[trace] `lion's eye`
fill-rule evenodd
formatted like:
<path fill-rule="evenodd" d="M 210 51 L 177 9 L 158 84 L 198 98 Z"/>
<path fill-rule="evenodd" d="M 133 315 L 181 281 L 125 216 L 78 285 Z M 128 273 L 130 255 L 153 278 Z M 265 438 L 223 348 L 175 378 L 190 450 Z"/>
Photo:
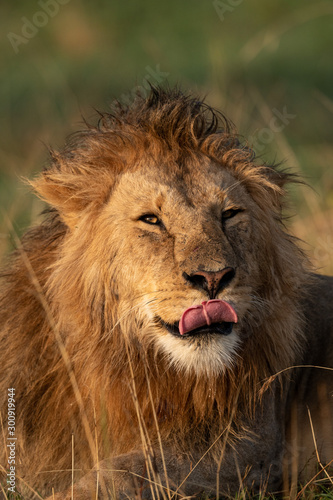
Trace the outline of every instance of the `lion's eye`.
<path fill-rule="evenodd" d="M 162 223 L 161 222 L 157 216 L 153 214 L 146 214 L 142 216 L 138 219 L 148 224 L 154 225 L 158 225 Z"/>
<path fill-rule="evenodd" d="M 233 217 L 244 210 L 240 209 L 228 209 L 222 213 L 222 219 L 224 220 L 229 219 Z"/>

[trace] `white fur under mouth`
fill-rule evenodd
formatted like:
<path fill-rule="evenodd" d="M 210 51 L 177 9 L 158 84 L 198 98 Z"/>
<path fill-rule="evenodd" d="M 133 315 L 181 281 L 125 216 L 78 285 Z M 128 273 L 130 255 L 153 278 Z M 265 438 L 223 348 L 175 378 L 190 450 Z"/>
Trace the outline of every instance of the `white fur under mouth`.
<path fill-rule="evenodd" d="M 234 330 L 227 336 L 216 334 L 203 335 L 197 337 L 193 336 L 186 338 L 179 338 L 170 334 L 158 336 L 157 341 L 158 348 L 162 351 L 169 364 L 175 368 L 180 372 L 191 372 L 195 371 L 197 375 L 201 376 L 205 375 L 212 376 L 221 374 L 228 368 L 232 367 L 236 360 L 238 348 L 240 344 L 238 334 Z"/>

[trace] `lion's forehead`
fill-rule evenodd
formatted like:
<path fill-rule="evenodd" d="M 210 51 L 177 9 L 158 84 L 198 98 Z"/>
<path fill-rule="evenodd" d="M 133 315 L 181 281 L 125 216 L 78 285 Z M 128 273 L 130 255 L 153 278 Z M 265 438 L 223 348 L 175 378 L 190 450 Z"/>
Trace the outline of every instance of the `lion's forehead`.
<path fill-rule="evenodd" d="M 201 164 L 183 169 L 171 169 L 145 166 L 133 172 L 126 172 L 120 178 L 115 193 L 115 202 L 119 205 L 122 200 L 130 208 L 141 210 L 151 210 L 155 206 L 170 210 L 176 207 L 182 210 L 190 208 L 198 209 L 210 207 L 216 204 L 221 205 L 230 201 L 237 201 L 246 204 L 248 197 L 245 189 L 229 171 L 204 160 Z"/>

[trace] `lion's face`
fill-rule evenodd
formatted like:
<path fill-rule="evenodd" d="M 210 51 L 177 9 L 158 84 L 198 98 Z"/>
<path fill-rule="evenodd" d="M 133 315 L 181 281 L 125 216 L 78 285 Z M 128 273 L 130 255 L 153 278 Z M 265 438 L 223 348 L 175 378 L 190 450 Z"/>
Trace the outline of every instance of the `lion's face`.
<path fill-rule="evenodd" d="M 135 316 L 141 341 L 149 339 L 168 361 L 182 370 L 194 370 L 198 373 L 219 373 L 236 361 L 237 350 L 241 342 L 240 330 L 245 316 L 251 307 L 251 298 L 260 280 L 258 265 L 256 229 L 260 223 L 254 218 L 255 205 L 245 188 L 229 173 L 207 159 L 203 158 L 187 167 L 185 175 L 170 173 L 172 169 L 143 166 L 135 172 L 127 172 L 122 175 L 103 214 L 103 225 L 109 224 L 111 238 L 108 244 L 116 250 L 113 259 L 113 272 L 120 304 L 119 317 L 126 324 L 126 317 Z M 231 306 L 237 316 L 237 323 L 230 321 L 217 311 L 217 320 L 208 325 L 206 320 L 190 320 L 189 331 L 180 334 L 179 323 L 184 312 L 192 306 L 200 306 L 202 302 L 221 299 Z"/>
<path fill-rule="evenodd" d="M 124 338 L 129 337 L 134 350 L 142 347 L 145 354 L 157 353 L 156 359 L 183 372 L 216 375 L 238 362 L 248 362 L 256 349 L 263 348 L 268 360 L 262 367 L 275 366 L 277 370 L 287 361 L 292 363 L 300 342 L 295 333 L 299 325 L 298 310 L 293 305 L 303 282 L 303 259 L 281 222 L 284 186 L 291 178 L 288 173 L 279 171 L 276 167 L 256 164 L 253 151 L 239 143 L 226 121 L 221 129 L 215 112 L 195 99 L 188 99 L 177 92 L 167 95 L 160 92 L 146 100 L 140 100 L 131 108 L 121 109 L 115 117 L 106 115 L 104 124 L 80 134 L 69 142 L 63 153 L 53 153 L 51 166 L 33 185 L 41 197 L 48 201 L 66 228 L 47 283 L 47 294 L 61 329 L 85 349 L 87 335 L 93 336 L 97 346 L 102 339 L 111 351 L 124 353 Z M 142 355 L 136 350 L 136 360 Z"/>

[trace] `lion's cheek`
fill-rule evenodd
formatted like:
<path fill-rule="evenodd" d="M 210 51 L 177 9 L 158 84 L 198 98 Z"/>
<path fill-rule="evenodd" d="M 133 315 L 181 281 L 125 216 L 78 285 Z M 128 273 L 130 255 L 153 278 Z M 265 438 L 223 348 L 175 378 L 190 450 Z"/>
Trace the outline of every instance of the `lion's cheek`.
<path fill-rule="evenodd" d="M 138 234 L 137 237 L 132 239 L 127 250 L 123 255 L 131 255 L 131 259 L 126 259 L 125 265 L 129 282 L 133 283 L 133 288 L 139 288 L 147 292 L 152 292 L 160 289 L 162 285 L 165 288 L 165 280 L 169 281 L 175 267 L 173 256 L 173 244 L 171 238 L 164 237 L 154 234 Z"/>
<path fill-rule="evenodd" d="M 249 284 L 252 288 L 254 286 L 257 279 L 260 281 L 258 261 L 262 252 L 262 243 L 258 240 L 256 228 L 253 226 L 253 222 L 249 220 L 243 221 L 236 225 L 227 228 L 225 233 L 229 243 L 234 253 L 237 262 L 239 285 Z"/>
<path fill-rule="evenodd" d="M 256 247 L 255 236 L 253 233 L 251 222 L 241 222 L 236 225 L 230 226 L 226 228 L 225 233 L 227 239 L 229 243 L 232 248 L 238 262 L 247 262 L 249 252 L 253 253 Z"/>

